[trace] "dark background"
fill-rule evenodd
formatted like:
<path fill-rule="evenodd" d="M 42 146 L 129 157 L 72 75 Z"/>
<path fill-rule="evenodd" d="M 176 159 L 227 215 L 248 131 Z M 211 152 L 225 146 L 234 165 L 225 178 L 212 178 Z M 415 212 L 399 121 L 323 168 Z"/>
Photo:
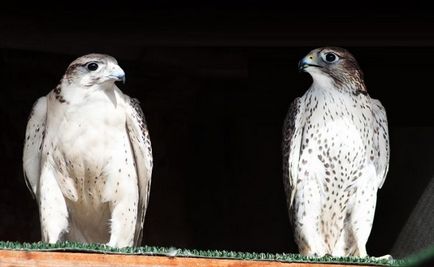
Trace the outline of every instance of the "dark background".
<path fill-rule="evenodd" d="M 0 192 L 0 240 L 23 241 L 38 241 L 40 237 L 37 206 L 24 184 L 21 161 L 26 120 L 34 101 L 54 88 L 70 62 L 81 55 L 93 52 L 107 53 L 115 57 L 127 75 L 127 84 L 118 86 L 127 94 L 140 100 L 150 128 L 155 160 L 150 204 L 146 218 L 143 244 L 186 248 L 268 252 L 296 252 L 287 214 L 282 182 L 280 148 L 282 122 L 293 98 L 303 94 L 312 81 L 308 75 L 297 71 L 297 62 L 313 48 L 329 45 L 346 47 L 357 58 L 363 70 L 370 95 L 383 103 L 388 114 L 391 143 L 390 171 L 383 187 L 379 192 L 375 221 L 368 245 L 368 253 L 378 256 L 389 253 L 414 206 L 433 175 L 434 127 L 432 95 L 434 66 L 434 11 L 413 1 L 411 5 L 385 2 L 351 7 L 345 2 L 300 3 L 290 6 L 252 2 L 177 5 L 166 1 L 143 6 L 125 1 L 101 2 L 73 1 L 73 3 L 48 5 L 39 2 L 23 6 L 3 6 L 0 12 L 0 69 L 1 91 L 0 120 L 0 162 L 2 169 Z"/>

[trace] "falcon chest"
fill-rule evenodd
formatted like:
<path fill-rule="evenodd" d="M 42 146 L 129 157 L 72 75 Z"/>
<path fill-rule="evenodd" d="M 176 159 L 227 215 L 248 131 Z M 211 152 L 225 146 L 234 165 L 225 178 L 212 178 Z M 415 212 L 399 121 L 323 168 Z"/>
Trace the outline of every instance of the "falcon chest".
<path fill-rule="evenodd" d="M 80 200 L 93 205 L 104 202 L 110 197 L 104 194 L 104 189 L 114 181 L 109 180 L 108 174 L 114 172 L 114 165 L 122 160 L 133 162 L 131 148 L 125 126 L 126 120 L 122 97 L 115 95 L 115 101 L 102 91 L 96 92 L 76 103 L 56 103 L 52 105 L 59 110 L 58 114 L 62 114 L 49 126 L 58 128 L 52 137 L 53 154 L 51 159 L 60 175 L 59 183 L 63 193 L 69 199 L 75 201 Z"/>
<path fill-rule="evenodd" d="M 99 157 L 110 156 L 110 151 L 113 151 L 117 146 L 118 141 L 123 139 L 126 134 L 125 129 L 125 113 L 122 107 L 118 102 L 116 106 L 101 92 L 95 94 L 79 103 L 64 106 L 64 113 L 63 120 L 59 123 L 58 136 L 58 145 L 69 159 L 80 158 L 85 161 L 91 161 Z"/>
<path fill-rule="evenodd" d="M 332 191 L 333 195 L 342 190 L 347 191 L 353 187 L 361 175 L 361 170 L 365 169 L 369 156 L 367 153 L 368 148 L 372 143 L 373 134 L 370 126 L 372 122 L 372 113 L 368 107 L 366 98 L 363 96 L 355 96 L 348 92 L 339 92 L 335 89 L 331 90 L 312 87 L 304 96 L 304 114 L 305 124 L 302 132 L 301 155 L 299 168 L 315 172 L 312 177 L 324 185 L 322 192 L 327 195 Z"/>

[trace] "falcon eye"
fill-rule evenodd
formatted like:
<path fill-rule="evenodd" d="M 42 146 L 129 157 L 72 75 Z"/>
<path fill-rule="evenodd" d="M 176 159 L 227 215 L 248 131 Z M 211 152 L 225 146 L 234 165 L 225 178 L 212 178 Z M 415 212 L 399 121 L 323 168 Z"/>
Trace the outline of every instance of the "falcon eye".
<path fill-rule="evenodd" d="M 87 65 L 87 69 L 90 71 L 94 71 L 98 69 L 98 64 L 93 62 L 92 62 Z"/>
<path fill-rule="evenodd" d="M 323 58 L 327 63 L 331 63 L 335 62 L 339 59 L 338 56 L 333 53 L 329 52 L 330 53 L 326 53 L 323 57 Z"/>

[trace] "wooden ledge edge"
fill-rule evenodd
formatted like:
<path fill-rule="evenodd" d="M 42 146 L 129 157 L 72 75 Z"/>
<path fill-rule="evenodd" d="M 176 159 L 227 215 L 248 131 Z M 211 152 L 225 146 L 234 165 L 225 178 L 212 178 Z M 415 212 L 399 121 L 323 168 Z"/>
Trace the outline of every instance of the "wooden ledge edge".
<path fill-rule="evenodd" d="M 28 267 L 32 266 L 45 267 L 101 267 L 124 266 L 135 266 L 175 267 L 221 267 L 225 266 L 236 267 L 332 267 L 341 267 L 350 266 L 367 267 L 371 265 L 351 265 L 335 264 L 313 263 L 289 263 L 265 261 L 240 260 L 224 259 L 207 259 L 203 258 L 152 256 L 138 255 L 120 255 L 93 253 L 65 252 L 44 252 L 28 251 L 0 250 L 0 267 Z"/>

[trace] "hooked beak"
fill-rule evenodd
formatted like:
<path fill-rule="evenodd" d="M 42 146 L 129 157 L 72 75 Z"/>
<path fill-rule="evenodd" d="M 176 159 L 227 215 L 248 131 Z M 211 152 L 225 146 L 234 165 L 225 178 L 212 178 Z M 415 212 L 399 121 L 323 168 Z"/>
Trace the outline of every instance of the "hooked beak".
<path fill-rule="evenodd" d="M 120 77 L 118 77 L 119 81 L 122 81 L 123 85 L 124 83 L 125 85 L 126 79 L 125 75 L 124 75 Z"/>
<path fill-rule="evenodd" d="M 125 76 L 125 72 L 117 65 L 116 64 L 113 68 L 111 73 L 109 77 L 115 80 L 116 81 L 122 81 L 124 85 L 125 83 L 126 78 Z"/>
<path fill-rule="evenodd" d="M 300 72 L 304 71 L 309 67 L 316 67 L 321 68 L 323 67 L 314 63 L 318 62 L 316 60 L 316 55 L 310 54 L 299 61 L 298 65 L 298 69 Z"/>

